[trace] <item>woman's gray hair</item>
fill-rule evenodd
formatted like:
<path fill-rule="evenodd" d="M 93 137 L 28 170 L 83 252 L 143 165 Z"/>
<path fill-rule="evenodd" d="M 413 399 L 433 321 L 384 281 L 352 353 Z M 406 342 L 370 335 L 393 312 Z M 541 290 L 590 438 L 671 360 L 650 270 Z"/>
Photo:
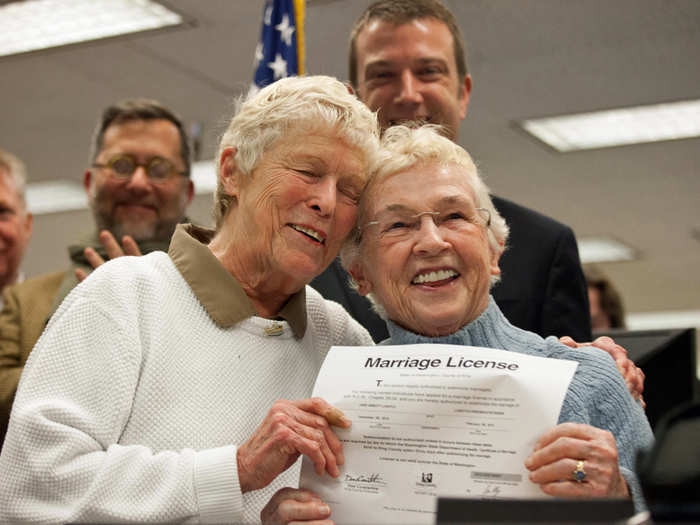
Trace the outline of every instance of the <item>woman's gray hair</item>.
<path fill-rule="evenodd" d="M 375 170 L 360 199 L 357 225 L 366 224 L 370 198 L 373 189 L 384 180 L 419 163 L 430 162 L 447 165 L 461 166 L 474 195 L 475 207 L 488 209 L 491 220 L 488 229 L 489 246 L 492 253 L 499 253 L 504 249 L 508 237 L 509 229 L 505 221 L 496 209 L 490 197 L 488 188 L 481 178 L 471 156 L 461 147 L 442 135 L 443 128 L 436 125 L 425 125 L 420 127 L 396 126 L 388 128 L 384 134 L 381 143 L 382 147 Z M 347 271 L 361 256 L 361 231 L 359 226 L 345 242 L 341 252 L 341 261 L 343 266 Z M 383 312 L 370 293 L 368 297 L 376 309 L 382 316 Z M 499 275 L 491 276 L 491 286 L 499 281 Z M 351 277 L 350 285 L 357 287 Z"/>
<path fill-rule="evenodd" d="M 235 147 L 237 151 L 235 157 L 237 167 L 246 175 L 250 175 L 264 154 L 276 141 L 293 133 L 318 130 L 326 130 L 363 152 L 369 166 L 378 152 L 379 144 L 379 130 L 376 114 L 371 111 L 351 93 L 346 85 L 334 78 L 326 76 L 310 76 L 306 77 L 292 77 L 281 79 L 259 91 L 237 101 L 235 114 L 221 139 L 217 155 L 217 175 L 219 171 L 222 152 L 228 147 Z M 226 194 L 219 178 L 215 195 L 214 219 L 218 230 L 232 203 L 233 197 Z"/>

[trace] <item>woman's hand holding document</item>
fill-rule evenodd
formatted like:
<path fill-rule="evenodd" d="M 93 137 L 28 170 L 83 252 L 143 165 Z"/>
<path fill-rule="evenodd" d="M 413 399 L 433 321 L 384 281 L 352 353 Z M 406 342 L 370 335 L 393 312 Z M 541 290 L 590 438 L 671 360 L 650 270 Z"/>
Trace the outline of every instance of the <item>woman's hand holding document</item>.
<path fill-rule="evenodd" d="M 525 462 L 539 436 L 556 424 L 566 391 L 577 366 L 576 362 L 535 357 L 492 349 L 447 345 L 406 345 L 369 348 L 337 347 L 332 349 L 321 368 L 313 394 L 343 411 L 352 424 L 350 428 L 336 431 L 343 444 L 345 461 L 338 479 L 317 476 L 311 464 L 303 464 L 300 487 L 314 491 L 330 507 L 335 523 L 433 523 L 436 495 L 473 497 L 543 497 L 539 486 L 529 481 Z"/>

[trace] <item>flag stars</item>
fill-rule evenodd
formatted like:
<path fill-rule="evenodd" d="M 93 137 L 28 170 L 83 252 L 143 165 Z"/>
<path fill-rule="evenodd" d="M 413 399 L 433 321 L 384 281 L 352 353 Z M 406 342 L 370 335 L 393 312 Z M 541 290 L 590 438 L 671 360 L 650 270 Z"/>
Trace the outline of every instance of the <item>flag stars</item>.
<path fill-rule="evenodd" d="M 254 84 L 259 87 L 266 86 L 279 79 L 298 74 L 299 51 L 296 47 L 294 39 L 302 35 L 296 33 L 297 29 L 303 33 L 303 29 L 296 26 L 295 5 L 290 1 L 265 0 L 263 14 L 263 27 L 261 31 L 259 42 L 255 49 L 254 60 Z M 303 14 L 303 4 L 301 8 Z"/>
<path fill-rule="evenodd" d="M 287 75 L 287 63 L 282 57 L 280 53 L 277 53 L 274 62 L 269 62 L 268 65 L 273 72 L 275 80 L 286 77 Z"/>
<path fill-rule="evenodd" d="M 292 41 L 291 41 L 295 28 L 292 26 L 290 26 L 288 13 L 285 13 L 282 20 L 280 24 L 276 25 L 275 28 L 280 32 L 280 36 L 287 46 L 291 46 Z"/>

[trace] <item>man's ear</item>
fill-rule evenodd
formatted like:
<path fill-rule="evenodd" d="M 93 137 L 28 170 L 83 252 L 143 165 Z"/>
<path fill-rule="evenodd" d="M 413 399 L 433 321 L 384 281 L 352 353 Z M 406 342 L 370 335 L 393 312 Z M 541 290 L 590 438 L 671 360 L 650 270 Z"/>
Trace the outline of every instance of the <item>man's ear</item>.
<path fill-rule="evenodd" d="M 83 185 L 86 192 L 89 196 L 90 191 L 90 187 L 92 182 L 92 175 L 91 170 L 87 169 L 84 173 L 83 178 Z"/>
<path fill-rule="evenodd" d="M 238 199 L 240 192 L 240 178 L 241 174 L 236 162 L 235 157 L 238 149 L 234 147 L 228 147 L 222 151 L 220 159 L 218 176 L 224 191 L 226 194 Z"/>
<path fill-rule="evenodd" d="M 194 183 L 191 178 L 188 178 L 187 183 L 186 197 L 187 205 L 191 204 L 195 192 Z"/>
<path fill-rule="evenodd" d="M 33 214 L 29 212 L 26 212 L 26 214 L 24 224 L 24 228 L 27 240 L 31 236 L 33 229 Z"/>
<path fill-rule="evenodd" d="M 466 116 L 472 88 L 472 81 L 471 77 L 468 73 L 464 78 L 463 81 L 459 87 L 459 110 L 460 120 L 463 120 Z"/>
<path fill-rule="evenodd" d="M 358 261 L 354 261 L 348 270 L 353 279 L 357 284 L 357 291 L 361 296 L 365 296 L 370 293 L 372 289 L 372 285 L 366 278 L 362 263 Z"/>

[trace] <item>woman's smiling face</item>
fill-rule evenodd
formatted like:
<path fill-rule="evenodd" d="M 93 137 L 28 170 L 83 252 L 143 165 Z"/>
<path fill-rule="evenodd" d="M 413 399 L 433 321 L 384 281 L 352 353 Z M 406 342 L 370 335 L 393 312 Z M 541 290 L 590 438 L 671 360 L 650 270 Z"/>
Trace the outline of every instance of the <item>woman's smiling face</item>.
<path fill-rule="evenodd" d="M 343 241 L 355 224 L 359 196 L 367 180 L 366 163 L 362 152 L 330 133 L 312 132 L 296 134 L 281 140 L 266 152 L 250 176 L 241 178 L 238 200 L 242 213 L 237 219 L 246 222 L 245 227 L 248 236 L 246 252 L 256 254 L 258 268 L 265 268 L 297 284 L 296 289 L 300 289 L 323 271 L 337 255 Z"/>
<path fill-rule="evenodd" d="M 386 311 L 389 319 L 414 332 L 429 335 L 446 335 L 454 332 L 480 315 L 488 304 L 491 276 L 499 274 L 498 257 L 490 248 L 487 233 L 487 219 L 477 208 L 465 168 L 457 165 L 432 162 L 421 162 L 374 184 L 365 198 L 368 222 L 359 226 L 363 229 L 360 256 L 351 271 L 363 296 L 371 292 Z"/>

